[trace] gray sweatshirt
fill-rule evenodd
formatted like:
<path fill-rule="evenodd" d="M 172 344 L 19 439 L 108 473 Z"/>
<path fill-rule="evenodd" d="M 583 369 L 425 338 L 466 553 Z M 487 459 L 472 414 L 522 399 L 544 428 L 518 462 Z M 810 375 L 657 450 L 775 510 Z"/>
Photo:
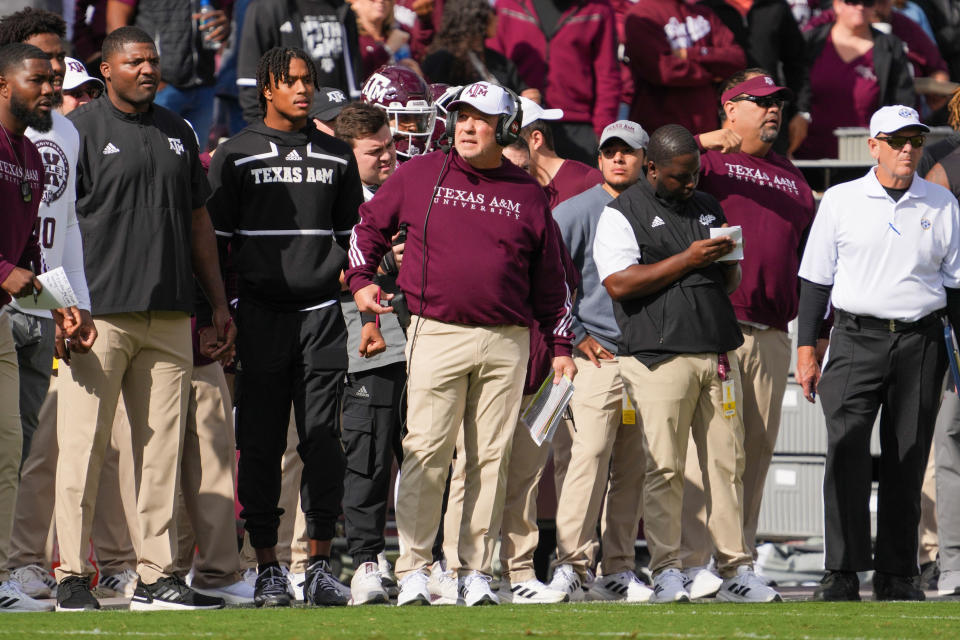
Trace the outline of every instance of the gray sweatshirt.
<path fill-rule="evenodd" d="M 611 353 L 617 354 L 617 344 L 620 334 L 614 315 L 612 300 L 601 282 L 593 257 L 593 245 L 598 221 L 604 208 L 613 198 L 600 184 L 562 202 L 553 209 L 552 213 L 559 227 L 565 244 L 576 266 L 580 271 L 582 279 L 575 303 L 571 328 L 574 333 L 573 345 L 579 344 L 588 333 Z"/>

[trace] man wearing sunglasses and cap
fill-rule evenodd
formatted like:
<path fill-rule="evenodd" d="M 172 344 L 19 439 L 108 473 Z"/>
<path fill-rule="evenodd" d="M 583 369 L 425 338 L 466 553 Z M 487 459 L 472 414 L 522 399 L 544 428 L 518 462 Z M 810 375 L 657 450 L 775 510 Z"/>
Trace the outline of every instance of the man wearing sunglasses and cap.
<path fill-rule="evenodd" d="M 811 230 L 800 269 L 801 289 L 796 377 L 810 403 L 819 391 L 827 425 L 828 444 L 824 482 L 825 577 L 813 597 L 820 600 L 860 600 L 858 572 L 874 569 L 873 590 L 876 600 L 924 600 L 924 593 L 912 583 L 918 573 L 917 554 L 921 488 L 948 361 L 942 319 L 946 315 L 955 328 L 960 322 L 960 250 L 955 239 L 960 228 L 960 207 L 950 192 L 915 175 L 927 128 L 911 107 L 897 105 L 880 108 L 871 118 L 869 148 L 878 165 L 861 178 L 827 190 Z M 875 554 L 871 555 L 869 500 L 872 469 L 869 442 L 876 415 L 881 408 L 880 436 L 881 448 Z M 813 346 L 829 299 L 836 313 L 830 352 L 822 377 Z"/>
<path fill-rule="evenodd" d="M 63 102 L 59 110 L 61 114 L 66 115 L 78 107 L 99 97 L 105 88 L 102 80 L 90 76 L 82 63 L 74 58 L 66 57 L 65 62 L 66 70 L 63 81 L 62 90 Z"/>
<path fill-rule="evenodd" d="M 791 357 L 791 343 L 786 326 L 796 315 L 799 297 L 797 275 L 803 243 L 813 219 L 815 208 L 812 193 L 799 169 L 772 149 L 782 125 L 785 101 L 793 99 L 793 92 L 777 84 L 772 76 L 760 68 L 751 68 L 734 74 L 722 84 L 720 116 L 723 128 L 698 136 L 702 147 L 700 188 L 718 199 L 730 224 L 742 226 L 745 250 L 741 285 L 730 296 L 745 343 L 736 350 L 743 381 L 744 464 L 743 481 L 743 532 L 748 549 L 756 560 L 755 539 L 765 480 L 779 429 L 780 413 Z M 681 555 L 692 598 L 708 596 L 720 588 L 721 578 L 706 568 L 714 549 L 707 529 L 702 477 L 694 448 L 688 448 Z"/>

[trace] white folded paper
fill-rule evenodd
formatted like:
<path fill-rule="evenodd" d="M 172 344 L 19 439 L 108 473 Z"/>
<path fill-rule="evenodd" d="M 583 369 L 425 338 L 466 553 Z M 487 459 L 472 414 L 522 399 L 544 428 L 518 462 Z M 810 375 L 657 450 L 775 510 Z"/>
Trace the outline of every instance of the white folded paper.
<path fill-rule="evenodd" d="M 78 304 L 77 298 L 62 267 L 57 268 L 37 276 L 43 287 L 42 291 L 35 295 L 31 294 L 15 299 L 20 309 L 54 309 L 70 307 Z"/>
<path fill-rule="evenodd" d="M 728 227 L 716 227 L 710 228 L 710 237 L 713 238 L 728 236 L 734 241 L 735 245 L 734 249 L 727 254 L 717 259 L 718 261 L 741 260 L 744 258 L 743 248 L 742 229 L 740 226 L 730 226 Z"/>

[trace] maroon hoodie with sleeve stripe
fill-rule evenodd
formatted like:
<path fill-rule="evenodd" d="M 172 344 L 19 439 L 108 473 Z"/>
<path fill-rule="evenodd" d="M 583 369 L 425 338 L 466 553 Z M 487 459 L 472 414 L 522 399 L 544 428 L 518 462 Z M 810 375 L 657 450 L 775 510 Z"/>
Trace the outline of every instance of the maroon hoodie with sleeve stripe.
<path fill-rule="evenodd" d="M 372 283 L 381 258 L 390 249 L 390 239 L 404 222 L 408 228 L 403 264 L 397 280 L 412 313 L 444 322 L 478 326 L 513 325 L 532 326 L 538 322 L 554 357 L 571 354 L 571 298 L 561 261 L 561 239 L 554 223 L 543 190 L 533 178 L 507 161 L 495 169 L 477 170 L 452 150 L 440 176 L 445 157 L 440 151 L 416 157 L 400 166 L 395 175 L 378 190 L 374 198 L 360 206 L 360 219 L 351 236 L 346 280 L 353 293 Z"/>
<path fill-rule="evenodd" d="M 42 256 L 37 236 L 33 232 L 37 219 L 38 209 L 43 192 L 44 166 L 35 145 L 24 135 L 17 135 L 7 130 L 7 135 L 0 136 L 0 201 L 3 213 L 0 217 L 0 282 L 4 281 L 17 266 L 39 274 L 43 269 Z M 23 200 L 20 187 L 25 170 L 31 193 L 30 203 Z M 0 289 L 0 306 L 7 304 L 11 299 L 5 290 Z"/>

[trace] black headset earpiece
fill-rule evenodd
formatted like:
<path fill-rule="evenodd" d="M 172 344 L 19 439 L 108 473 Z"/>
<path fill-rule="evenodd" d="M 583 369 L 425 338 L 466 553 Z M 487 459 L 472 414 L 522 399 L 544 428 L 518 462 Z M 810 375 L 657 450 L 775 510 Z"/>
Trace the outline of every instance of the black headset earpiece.
<path fill-rule="evenodd" d="M 517 94 L 508 88 L 501 86 L 510 96 L 514 103 L 514 112 L 510 114 L 502 114 L 498 118 L 495 134 L 496 144 L 505 147 L 518 141 L 522 120 L 522 107 L 521 102 Z M 449 137 L 451 146 L 453 142 L 457 116 L 457 110 L 451 110 L 447 113 L 445 125 L 445 135 Z M 466 87 L 462 87 L 451 100 L 450 104 L 458 101 Z"/>

